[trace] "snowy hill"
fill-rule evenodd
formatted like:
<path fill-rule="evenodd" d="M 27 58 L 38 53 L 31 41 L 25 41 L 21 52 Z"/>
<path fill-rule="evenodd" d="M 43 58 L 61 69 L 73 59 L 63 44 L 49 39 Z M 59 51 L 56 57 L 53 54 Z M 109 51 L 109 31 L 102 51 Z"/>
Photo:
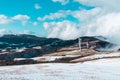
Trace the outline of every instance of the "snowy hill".
<path fill-rule="evenodd" d="M 1 41 L 0 47 L 1 51 L 0 52 L 0 65 L 14 65 L 27 64 L 44 63 L 62 63 L 77 62 L 81 62 L 80 60 L 76 61 L 77 59 L 85 57 L 92 55 L 99 54 L 97 55 L 112 53 L 109 51 L 105 52 L 97 51 L 103 48 L 105 49 L 106 47 L 109 48 L 116 44 L 112 44 L 112 43 L 96 38 L 95 36 L 89 37 L 87 36 L 81 37 L 81 45 L 82 51 L 79 50 L 78 45 L 78 39 L 72 40 L 62 40 L 55 38 L 43 38 L 32 35 L 27 35 L 21 34 L 23 35 L 5 35 L 1 37 L 0 38 L 0 43 Z"/>
<path fill-rule="evenodd" d="M 119 80 L 120 78 L 120 71 L 119 73 L 120 69 L 120 59 L 104 59 L 100 60 L 94 61 L 82 63 L 69 64 L 63 63 L 55 63 L 41 64 L 29 65 L 13 66 L 6 66 L 0 67 L 0 79 L 3 80 Z"/>
<path fill-rule="evenodd" d="M 63 40 L 51 38 L 42 38 L 30 35 L 5 35 L 1 37 L 0 38 L 0 46 L 1 44 L 0 50 L 1 48 L 0 57 L 0 80 L 119 80 L 120 78 L 119 74 L 120 60 L 120 52 L 119 50 L 111 51 L 107 50 L 103 52 L 104 51 L 100 51 L 100 49 L 106 49 L 115 46 L 115 44 L 113 44 L 103 39 L 104 38 L 100 39 L 97 37 L 92 37 L 84 36 L 86 37 L 81 37 L 82 41 L 81 42 L 81 46 L 82 50 L 79 50 L 78 45 L 78 39 L 72 40 Z M 89 46 L 85 45 L 89 42 Z"/>

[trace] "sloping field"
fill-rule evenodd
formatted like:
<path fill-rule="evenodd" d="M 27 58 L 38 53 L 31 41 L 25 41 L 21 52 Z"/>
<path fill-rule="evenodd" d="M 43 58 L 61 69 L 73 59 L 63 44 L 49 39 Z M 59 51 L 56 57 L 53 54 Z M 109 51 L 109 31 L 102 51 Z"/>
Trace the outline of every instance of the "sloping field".
<path fill-rule="evenodd" d="M 119 80 L 120 78 L 120 60 L 119 58 L 117 59 L 103 59 L 95 61 L 91 61 L 83 63 L 76 63 L 72 64 L 62 63 L 51 63 L 41 64 L 29 65 L 13 66 L 1 66 L 0 69 L 0 80 Z"/>

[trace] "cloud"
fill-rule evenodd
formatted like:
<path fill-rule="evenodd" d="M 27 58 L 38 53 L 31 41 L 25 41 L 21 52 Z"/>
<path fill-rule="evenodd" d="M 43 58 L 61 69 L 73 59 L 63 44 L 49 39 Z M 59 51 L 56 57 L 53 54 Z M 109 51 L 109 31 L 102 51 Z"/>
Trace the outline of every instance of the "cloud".
<path fill-rule="evenodd" d="M 17 33 L 10 30 L 4 29 L 0 29 L 0 36 L 2 36 L 8 34 L 16 34 L 14 35 L 19 34 L 25 34 L 32 35 L 36 35 L 36 33 L 32 31 L 28 30 L 24 30 L 23 32 L 17 32 Z"/>
<path fill-rule="evenodd" d="M 81 22 L 85 21 L 85 22 L 90 20 L 94 17 L 95 18 L 98 14 L 102 13 L 100 12 L 101 10 L 101 8 L 95 8 L 90 10 L 86 10 L 82 9 L 84 10 L 79 10 L 73 11 L 71 12 L 71 16 L 72 16 L 80 21 L 83 21 Z"/>
<path fill-rule="evenodd" d="M 33 22 L 33 24 L 32 22 L 33 26 L 37 26 L 38 24 L 38 22 Z"/>
<path fill-rule="evenodd" d="M 32 31 L 28 30 L 25 30 L 19 34 L 26 34 L 31 35 L 35 35 L 36 33 Z"/>
<path fill-rule="evenodd" d="M 95 8 L 91 10 L 86 10 L 84 9 L 80 10 L 82 9 L 73 11 L 71 10 L 58 10 L 60 11 L 53 13 L 48 14 L 50 15 L 45 15 L 45 16 L 41 18 L 42 17 L 38 17 L 38 20 L 41 21 L 50 20 L 54 20 L 64 18 L 64 20 L 67 16 L 71 16 L 79 20 L 79 21 L 83 20 L 81 21 L 85 20 L 84 21 L 89 19 L 87 18 L 93 18 L 91 17 L 95 16 L 99 14 L 101 10 L 101 8 Z"/>
<path fill-rule="evenodd" d="M 66 20 L 65 20 L 61 22 L 46 22 L 44 23 L 44 27 L 48 32 L 49 36 L 48 34 L 48 37 L 55 38 L 59 38 L 65 40 L 74 39 L 78 37 L 79 37 L 80 33 L 78 27 L 76 26 L 78 25 L 73 22 Z"/>
<path fill-rule="evenodd" d="M 83 4 L 87 6 L 92 6 L 95 8 L 89 10 L 83 9 L 71 11 L 72 10 L 61 11 L 61 12 L 59 11 L 55 13 L 50 13 L 52 14 L 46 16 L 42 18 L 42 20 L 46 20 L 48 19 L 53 20 L 63 18 L 65 19 L 69 15 L 77 19 L 80 22 L 76 22 L 71 20 L 67 20 L 55 22 L 56 21 L 50 22 L 46 22 L 44 23 L 44 27 L 48 32 L 48 37 L 55 37 L 67 40 L 70 39 L 74 39 L 81 36 L 104 36 L 108 38 L 111 42 L 118 44 L 120 44 L 120 36 L 119 38 L 120 30 L 120 7 L 119 3 L 120 1 L 116 0 L 83 0 L 73 0 L 81 4 Z M 55 16 L 56 13 L 60 14 L 60 16 Z"/>
<path fill-rule="evenodd" d="M 100 8 L 107 10 L 104 12 L 111 11 L 119 11 L 120 10 L 119 6 L 120 8 L 119 2 L 120 4 L 120 1 L 118 0 L 91 0 L 93 1 L 89 0 L 75 0 L 75 1 L 85 5 L 93 6 L 98 7 L 102 7 Z"/>
<path fill-rule="evenodd" d="M 85 24 L 85 26 L 87 22 L 88 24 L 90 19 L 92 21 L 93 16 L 94 18 L 96 17 L 99 12 L 100 14 L 101 9 L 99 8 L 95 8 L 91 10 L 83 10 L 85 9 L 72 11 L 70 10 L 68 10 L 64 11 L 66 10 L 61 10 L 55 13 L 51 13 L 50 15 L 45 16 L 41 19 L 39 20 L 53 20 L 53 22 L 49 22 L 48 24 L 48 22 L 44 23 L 44 27 L 48 32 L 48 37 L 57 38 L 58 36 L 58 38 L 66 40 L 71 39 L 76 39 L 76 38 L 81 36 L 85 34 L 83 33 L 86 33 L 87 27 L 85 31 L 85 27 L 81 27 Z M 68 15 L 69 17 L 69 15 L 75 18 L 79 21 L 80 21 L 80 23 L 74 22 L 75 21 L 65 20 L 65 19 Z M 63 21 L 61 21 L 55 22 L 56 19 L 61 19 L 59 18 L 64 18 Z"/>
<path fill-rule="evenodd" d="M 8 20 L 8 17 L 4 15 L 0 15 L 0 24 L 8 24 L 12 22 L 9 18 Z"/>
<path fill-rule="evenodd" d="M 14 20 L 17 20 L 22 22 L 22 25 L 25 25 L 30 18 L 28 15 L 23 15 L 19 14 L 11 18 Z"/>
<path fill-rule="evenodd" d="M 72 11 L 70 10 L 65 10 L 67 11 L 63 10 L 59 11 L 55 13 L 50 14 L 52 15 L 47 15 L 47 18 L 46 16 L 42 18 L 44 19 L 42 20 L 47 20 L 47 19 L 51 20 L 52 18 L 53 22 L 48 23 L 44 23 L 44 27 L 48 32 L 49 36 L 48 34 L 48 37 L 53 37 L 57 38 L 57 37 L 61 39 L 67 40 L 70 39 L 74 39 L 78 37 L 82 36 L 86 34 L 87 29 L 86 27 L 82 27 L 85 25 L 91 21 L 92 21 L 93 16 L 95 18 L 97 18 L 97 15 L 100 13 L 101 9 L 99 8 L 95 8 L 91 10 L 83 10 L 85 9 Z M 68 20 L 65 20 L 66 17 L 69 16 L 69 15 L 77 19 L 80 23 L 75 22 L 71 20 L 72 21 Z M 61 19 L 59 18 L 64 18 L 63 21 L 54 22 L 55 19 Z M 58 16 L 56 16 L 56 14 L 61 14 Z M 71 31 L 71 30 L 73 30 L 72 34 Z M 69 24 L 69 28 L 68 26 Z M 67 33 L 69 34 L 66 34 Z"/>
<path fill-rule="evenodd" d="M 120 37 L 117 35 L 120 34 L 120 21 L 119 23 L 120 19 L 120 13 L 116 13 L 112 12 L 114 13 L 110 13 L 106 15 L 100 17 L 96 19 L 95 20 L 95 21 L 88 24 L 83 25 L 86 26 L 85 30 L 87 31 L 84 33 L 87 33 L 83 35 L 85 35 L 92 36 L 90 35 L 96 36 L 94 35 L 99 35 L 107 37 L 111 42 L 115 43 L 120 44 Z"/>
<path fill-rule="evenodd" d="M 98 14 L 97 12 L 93 17 L 89 16 L 88 15 L 87 21 L 83 21 L 84 23 L 85 24 L 80 24 L 80 27 L 82 31 L 81 32 L 83 35 L 82 36 L 86 35 L 91 36 L 91 35 L 96 36 L 100 35 L 103 36 L 107 37 L 111 42 L 118 44 L 120 44 L 120 36 L 119 38 L 120 30 L 120 10 L 119 6 L 120 7 L 119 3 L 120 1 L 116 0 L 91 0 L 93 1 L 87 0 L 75 0 L 81 4 L 82 4 L 90 6 L 94 6 L 97 10 L 98 8 L 101 10 L 98 10 Z M 90 10 L 87 10 L 93 12 L 95 11 L 91 11 L 94 9 Z M 81 17 L 78 18 L 81 19 Z M 86 14 L 85 12 L 84 14 Z"/>
<path fill-rule="evenodd" d="M 64 5 L 68 4 L 70 0 L 51 0 L 54 2 L 58 2 L 62 4 L 63 5 Z"/>
<path fill-rule="evenodd" d="M 13 32 L 9 30 L 4 29 L 0 29 L 0 36 L 2 36 L 6 34 L 13 34 Z"/>
<path fill-rule="evenodd" d="M 45 15 L 43 18 L 39 17 L 38 18 L 39 21 L 52 20 L 63 18 L 67 18 L 65 17 L 71 13 L 71 11 L 69 10 L 65 11 L 63 10 L 58 10 L 60 11 L 53 13 L 48 14 L 50 15 Z"/>
<path fill-rule="evenodd" d="M 34 6 L 35 9 L 38 10 L 42 8 L 39 4 L 36 3 Z"/>

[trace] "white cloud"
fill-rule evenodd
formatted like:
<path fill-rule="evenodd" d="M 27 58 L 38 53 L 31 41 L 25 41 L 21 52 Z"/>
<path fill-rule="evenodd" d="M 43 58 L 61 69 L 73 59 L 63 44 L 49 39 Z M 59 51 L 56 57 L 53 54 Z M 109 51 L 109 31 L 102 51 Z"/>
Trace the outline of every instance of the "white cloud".
<path fill-rule="evenodd" d="M 96 19 L 96 21 L 90 23 L 85 25 L 87 29 L 86 30 L 86 34 L 84 35 L 90 35 L 88 36 L 93 35 L 93 36 L 98 35 L 104 36 L 108 38 L 110 38 L 108 39 L 114 43 L 120 44 L 119 41 L 120 43 L 120 37 L 118 36 L 120 33 L 120 21 L 119 23 L 120 19 L 120 13 L 109 13 L 109 14 L 102 16 Z"/>
<path fill-rule="evenodd" d="M 35 32 L 33 32 L 29 30 L 25 30 L 19 34 L 26 34 L 31 35 L 35 35 Z"/>
<path fill-rule="evenodd" d="M 0 24 L 8 24 L 12 22 L 9 18 L 8 20 L 8 17 L 4 15 L 0 15 Z"/>
<path fill-rule="evenodd" d="M 44 23 L 44 27 L 48 32 L 49 36 L 48 34 L 48 37 L 57 38 L 64 39 L 65 40 L 74 39 L 78 37 L 79 37 L 80 33 L 76 23 L 69 21 L 65 20 L 61 22 L 46 22 Z"/>
<path fill-rule="evenodd" d="M 51 0 L 54 2 L 58 2 L 62 4 L 63 5 L 64 5 L 68 4 L 70 0 Z"/>
<path fill-rule="evenodd" d="M 39 21 L 49 20 L 53 20 L 57 19 L 64 18 L 72 12 L 70 10 L 64 11 L 65 10 L 60 10 L 60 11 L 53 13 L 48 14 L 50 15 L 45 15 L 43 18 L 39 17 L 38 18 Z"/>
<path fill-rule="evenodd" d="M 13 32 L 9 30 L 4 29 L 0 29 L 0 36 L 7 34 L 13 34 Z"/>
<path fill-rule="evenodd" d="M 11 19 L 18 20 L 25 21 L 30 19 L 30 17 L 26 15 L 23 15 L 19 14 L 15 16 Z"/>
<path fill-rule="evenodd" d="M 32 22 L 33 26 L 37 26 L 38 24 L 38 22 L 33 22 L 33 24 Z"/>
<path fill-rule="evenodd" d="M 101 8 L 95 8 L 91 10 L 86 10 L 82 9 L 84 10 L 80 10 L 72 11 L 71 14 L 72 16 L 80 21 L 86 21 L 92 19 L 94 17 L 95 18 L 98 14 L 102 13 L 100 12 L 101 10 Z"/>
<path fill-rule="evenodd" d="M 84 20 L 84 24 L 80 24 L 80 27 L 82 31 L 80 32 L 84 35 L 92 36 L 90 35 L 97 36 L 99 35 L 107 37 L 108 39 L 114 43 L 119 44 L 120 44 L 120 36 L 119 38 L 120 30 L 120 10 L 119 6 L 120 7 L 119 3 L 120 1 L 116 0 L 91 0 L 93 1 L 87 0 L 75 0 L 81 3 L 81 4 L 90 5 L 88 6 L 93 6 L 100 9 L 100 12 L 99 10 L 97 14 L 96 12 L 96 15 L 92 17 L 90 16 L 88 16 L 87 20 L 88 18 L 87 22 L 85 21 Z M 89 10 L 87 11 L 91 11 L 93 10 Z M 80 17 L 79 17 L 80 19 L 82 18 Z M 84 14 L 86 14 L 85 12 Z"/>
<path fill-rule="evenodd" d="M 34 6 L 35 10 L 36 8 L 37 10 L 42 8 L 39 4 L 35 4 Z"/>
<path fill-rule="evenodd" d="M 62 18 L 66 18 L 69 14 L 70 15 L 75 18 L 79 20 L 80 22 L 80 24 L 72 21 L 65 21 L 67 20 L 60 22 L 54 22 L 48 23 L 44 23 L 44 27 L 49 33 L 48 37 L 57 37 L 63 39 L 74 39 L 83 35 L 86 33 L 87 28 L 85 29 L 85 27 L 82 27 L 84 23 L 86 25 L 87 22 L 88 24 L 91 19 L 91 22 L 93 17 L 96 18 L 97 14 L 99 14 L 101 10 L 100 8 L 95 8 L 91 10 L 83 10 L 85 9 L 81 10 L 72 11 L 70 10 L 64 11 L 64 10 L 56 12 L 57 13 L 53 13 L 50 15 L 48 15 L 44 17 L 43 16 L 43 20 L 51 19 L 53 20 Z M 61 14 L 58 16 L 56 16 L 56 14 Z M 72 34 L 71 34 L 70 30 L 71 31 L 73 30 Z M 81 30 L 81 28 L 84 28 L 84 29 Z M 67 33 L 65 36 L 64 33 Z M 74 24 L 76 25 L 73 25 Z"/>
<path fill-rule="evenodd" d="M 108 39 L 114 43 L 120 44 L 120 36 L 119 38 L 120 30 L 120 7 L 119 3 L 120 1 L 116 0 L 84 0 L 74 0 L 82 4 L 90 6 L 94 6 L 95 8 L 88 10 L 83 10 L 85 9 L 73 11 L 69 11 L 69 13 L 66 12 L 68 11 L 63 11 L 60 13 L 59 11 L 50 15 L 47 15 L 49 16 L 43 18 L 43 20 L 51 19 L 53 20 L 62 18 L 66 18 L 69 14 L 70 15 L 75 18 L 79 21 L 79 23 L 73 22 L 71 19 L 71 21 L 53 22 L 49 22 L 44 23 L 44 27 L 48 32 L 48 37 L 55 37 L 63 39 L 74 39 L 80 36 L 99 36 L 99 35 L 107 37 Z M 53 16 L 57 13 L 59 13 L 62 15 L 60 16 Z"/>
<path fill-rule="evenodd" d="M 95 8 L 91 10 L 84 10 L 86 9 L 72 11 L 70 10 L 58 10 L 60 11 L 53 13 L 48 14 L 50 15 L 45 15 L 45 16 L 41 18 L 42 17 L 38 17 L 38 20 L 41 21 L 50 20 L 54 20 L 64 18 L 64 19 L 68 16 L 70 15 L 71 16 L 79 20 L 80 22 L 81 20 L 84 21 L 88 20 L 89 17 L 89 19 L 92 18 L 92 17 L 97 15 L 102 12 L 100 12 L 101 10 L 101 8 Z"/>
<path fill-rule="evenodd" d="M 46 19 L 51 20 L 53 20 L 62 18 L 66 18 L 69 14 L 70 15 L 75 18 L 79 20 L 80 22 L 80 24 L 76 23 L 77 22 L 70 21 L 64 20 L 66 21 L 58 22 L 44 23 L 44 27 L 49 33 L 48 37 L 56 37 L 54 38 L 58 37 L 58 38 L 67 40 L 70 39 L 74 39 L 83 35 L 84 35 L 83 32 L 86 33 L 85 27 L 83 27 L 85 29 L 81 30 L 80 31 L 81 27 L 82 26 L 83 26 L 84 23 L 85 25 L 90 20 L 92 21 L 93 16 L 95 19 L 96 15 L 102 10 L 99 8 L 95 8 L 91 10 L 83 10 L 85 9 L 81 10 L 72 11 L 70 10 L 64 11 L 64 10 L 56 12 L 57 13 L 53 13 L 50 15 L 48 15 L 42 18 L 42 20 L 48 20 Z M 83 25 L 81 25 L 81 22 L 82 24 Z M 72 30 L 72 34 L 71 32 Z"/>
<path fill-rule="evenodd" d="M 116 11 L 120 10 L 119 6 L 120 8 L 119 2 L 120 4 L 120 0 L 74 0 L 76 1 L 83 4 L 91 6 L 100 7 L 103 9 L 106 9 L 108 11 Z"/>
<path fill-rule="evenodd" d="M 25 25 L 30 18 L 28 15 L 23 15 L 19 14 L 11 18 L 14 20 L 18 20 L 22 22 L 22 25 Z"/>

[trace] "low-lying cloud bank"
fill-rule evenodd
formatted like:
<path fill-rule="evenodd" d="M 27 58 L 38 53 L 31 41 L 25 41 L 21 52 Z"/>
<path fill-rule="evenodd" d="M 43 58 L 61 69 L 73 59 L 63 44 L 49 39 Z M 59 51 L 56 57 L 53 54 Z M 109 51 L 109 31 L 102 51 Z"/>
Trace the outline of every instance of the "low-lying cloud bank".
<path fill-rule="evenodd" d="M 119 37 L 120 31 L 120 7 L 119 3 L 120 1 L 116 0 L 91 0 L 74 0 L 74 2 L 77 2 L 81 4 L 89 6 L 93 6 L 94 8 L 89 10 L 79 9 L 81 10 L 71 11 L 59 11 L 61 15 L 60 16 L 64 13 L 62 19 L 64 20 L 57 22 L 46 22 L 44 23 L 44 27 L 48 32 L 48 37 L 53 37 L 63 39 L 65 40 L 79 38 L 77 37 L 84 36 L 102 36 L 106 37 L 113 43 L 120 44 L 120 35 Z M 78 21 L 66 20 L 64 17 L 70 16 L 76 19 Z M 55 19 L 54 12 L 53 15 L 48 15 L 50 16 L 54 16 Z M 55 18 L 58 19 L 58 17 Z"/>

